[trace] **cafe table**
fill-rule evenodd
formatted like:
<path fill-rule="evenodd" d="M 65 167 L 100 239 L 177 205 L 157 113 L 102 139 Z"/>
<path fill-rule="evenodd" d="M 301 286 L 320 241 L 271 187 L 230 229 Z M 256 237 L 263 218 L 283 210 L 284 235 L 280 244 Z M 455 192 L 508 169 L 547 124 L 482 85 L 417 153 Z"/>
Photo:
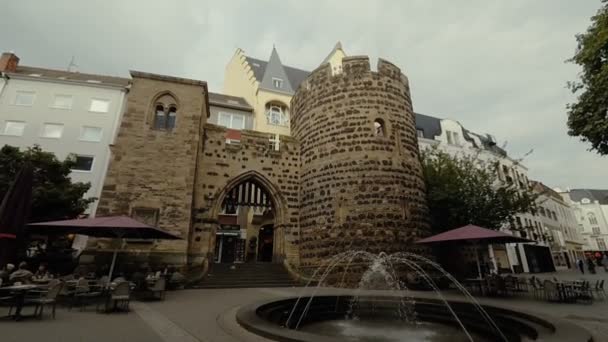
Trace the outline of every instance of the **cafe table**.
<path fill-rule="evenodd" d="M 39 285 L 29 284 L 22 284 L 20 285 L 14 285 L 5 287 L 1 287 L 0 290 L 1 291 L 11 292 L 14 296 L 15 300 L 15 314 L 8 317 L 12 318 L 17 321 L 18 321 L 25 317 L 20 314 L 24 305 L 26 293 L 30 291 L 41 287 Z"/>

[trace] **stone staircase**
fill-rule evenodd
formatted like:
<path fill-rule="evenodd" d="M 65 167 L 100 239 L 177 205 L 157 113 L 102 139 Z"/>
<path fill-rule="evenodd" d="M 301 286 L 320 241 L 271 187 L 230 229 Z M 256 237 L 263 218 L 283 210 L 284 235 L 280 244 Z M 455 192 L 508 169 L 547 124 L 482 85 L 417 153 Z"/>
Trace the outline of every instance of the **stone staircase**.
<path fill-rule="evenodd" d="M 242 264 L 212 264 L 209 272 L 198 282 L 190 287 L 199 289 L 226 288 L 243 288 L 266 287 L 285 287 L 300 286 L 295 282 L 282 264 L 266 263 L 244 263 Z"/>

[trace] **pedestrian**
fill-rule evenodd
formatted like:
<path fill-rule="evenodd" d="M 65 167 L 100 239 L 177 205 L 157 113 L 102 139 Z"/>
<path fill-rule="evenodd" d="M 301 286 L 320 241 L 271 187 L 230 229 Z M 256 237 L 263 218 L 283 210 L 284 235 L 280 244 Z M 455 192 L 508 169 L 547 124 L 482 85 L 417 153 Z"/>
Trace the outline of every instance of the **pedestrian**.
<path fill-rule="evenodd" d="M 587 259 L 587 263 L 589 271 L 591 274 L 595 274 L 596 273 L 595 268 L 595 264 L 591 257 L 588 257 Z"/>
<path fill-rule="evenodd" d="M 582 259 L 580 257 L 577 261 L 577 265 L 582 274 L 584 274 L 585 273 L 584 268 L 584 263 Z"/>

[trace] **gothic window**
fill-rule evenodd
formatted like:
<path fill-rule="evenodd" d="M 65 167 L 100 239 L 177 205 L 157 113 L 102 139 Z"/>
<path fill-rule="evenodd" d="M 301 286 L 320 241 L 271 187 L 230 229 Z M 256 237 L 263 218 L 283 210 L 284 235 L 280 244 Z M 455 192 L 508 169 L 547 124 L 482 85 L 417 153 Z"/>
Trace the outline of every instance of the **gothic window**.
<path fill-rule="evenodd" d="M 595 225 L 599 224 L 598 223 L 596 216 L 592 213 L 589 213 L 588 216 L 590 224 Z"/>
<path fill-rule="evenodd" d="M 386 135 L 386 131 L 384 121 L 381 119 L 376 119 L 374 122 L 374 130 L 375 136 L 381 137 L 385 137 Z"/>
<path fill-rule="evenodd" d="M 177 107 L 175 98 L 168 94 L 166 94 L 159 97 L 155 102 L 154 108 L 153 125 L 152 127 L 156 130 L 165 130 L 169 131 L 175 128 L 177 115 Z"/>
<path fill-rule="evenodd" d="M 286 105 L 278 102 L 270 102 L 266 104 L 266 111 L 267 123 L 271 125 L 282 126 L 289 126 L 289 111 Z"/>

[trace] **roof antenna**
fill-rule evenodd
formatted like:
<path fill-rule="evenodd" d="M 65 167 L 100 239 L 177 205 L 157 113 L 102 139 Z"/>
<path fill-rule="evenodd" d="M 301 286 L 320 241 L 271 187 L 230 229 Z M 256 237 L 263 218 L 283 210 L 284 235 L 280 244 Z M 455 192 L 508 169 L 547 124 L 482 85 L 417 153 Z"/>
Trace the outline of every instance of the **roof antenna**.
<path fill-rule="evenodd" d="M 77 68 L 78 66 L 79 65 L 75 64 L 75 57 L 76 56 L 72 55 L 70 62 L 67 68 L 67 71 L 70 72 L 78 72 Z"/>

